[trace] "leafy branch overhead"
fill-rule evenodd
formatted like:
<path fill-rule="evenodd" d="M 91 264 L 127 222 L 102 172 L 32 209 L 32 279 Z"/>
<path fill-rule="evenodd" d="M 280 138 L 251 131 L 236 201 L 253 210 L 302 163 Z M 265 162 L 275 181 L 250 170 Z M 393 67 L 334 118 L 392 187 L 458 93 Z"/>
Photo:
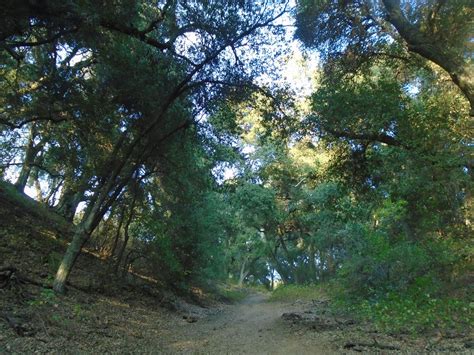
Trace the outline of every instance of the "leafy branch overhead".
<path fill-rule="evenodd" d="M 106 285 L 112 279 L 121 284 L 140 275 L 156 288 L 186 293 L 196 285 L 212 289 L 214 282 L 262 287 L 272 290 L 282 283 L 306 291 L 301 285 L 316 284 L 328 289 L 335 306 L 382 327 L 422 332 L 431 326 L 466 328 L 469 277 L 472 273 L 472 194 L 473 172 L 472 116 L 473 112 L 472 0 L 407 0 L 168 0 L 60 1 L 6 0 L 0 6 L 0 213 L 10 214 L 38 216 L 39 228 L 57 218 L 69 227 L 50 233 L 60 240 L 60 252 L 42 256 L 42 264 L 51 267 L 41 282 L 21 276 L 14 262 L 0 267 L 0 289 L 15 287 L 15 280 L 48 288 L 40 303 L 75 286 L 76 263 L 82 260 L 83 251 L 106 265 L 100 283 Z M 353 342 L 350 347 L 381 345 Z"/>
<path fill-rule="evenodd" d="M 301 0 L 298 5 L 297 21 L 298 25 L 297 36 L 307 44 L 318 47 L 331 58 L 339 58 L 358 63 L 382 56 L 401 57 L 405 51 L 418 55 L 444 69 L 468 100 L 471 107 L 471 115 L 474 115 L 474 66 L 472 56 L 472 20 L 474 12 L 470 1 L 448 1 L 442 0 L 413 2 L 397 0 L 363 1 L 325 1 Z"/>

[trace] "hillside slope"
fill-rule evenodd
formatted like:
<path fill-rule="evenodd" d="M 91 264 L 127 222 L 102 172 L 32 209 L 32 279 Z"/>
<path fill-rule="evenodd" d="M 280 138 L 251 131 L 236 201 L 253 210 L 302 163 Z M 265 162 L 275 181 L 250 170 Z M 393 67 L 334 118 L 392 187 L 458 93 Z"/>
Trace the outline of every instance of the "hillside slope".
<path fill-rule="evenodd" d="M 73 231 L 74 227 L 52 211 L 30 198 L 15 191 L 12 185 L 1 182 L 0 190 L 0 353 L 10 352 L 21 353 L 37 351 L 41 353 L 72 351 L 117 351 L 130 352 L 138 349 L 155 352 L 163 346 L 160 340 L 168 325 L 174 322 L 183 323 L 183 318 L 196 319 L 212 311 L 189 303 L 167 291 L 160 288 L 151 280 L 147 280 L 135 275 L 128 275 L 127 280 L 110 279 L 106 262 L 87 250 L 82 253 L 71 276 L 67 295 L 63 297 L 55 295 L 50 287 L 56 270 Z"/>

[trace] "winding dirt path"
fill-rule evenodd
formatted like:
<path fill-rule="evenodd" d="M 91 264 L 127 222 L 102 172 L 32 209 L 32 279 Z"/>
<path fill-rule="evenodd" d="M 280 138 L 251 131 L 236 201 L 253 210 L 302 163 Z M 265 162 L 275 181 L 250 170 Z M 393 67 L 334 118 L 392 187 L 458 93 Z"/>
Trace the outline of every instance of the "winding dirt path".
<path fill-rule="evenodd" d="M 262 294 L 251 294 L 242 303 L 228 307 L 223 311 L 194 323 L 183 325 L 182 329 L 177 330 L 176 337 L 168 346 L 167 350 L 174 353 L 230 354 L 324 354 L 333 353 L 335 349 L 330 344 L 319 337 L 317 333 L 294 330 L 282 321 L 281 316 L 284 312 L 291 311 L 291 305 L 271 302 L 267 302 L 267 296 Z"/>

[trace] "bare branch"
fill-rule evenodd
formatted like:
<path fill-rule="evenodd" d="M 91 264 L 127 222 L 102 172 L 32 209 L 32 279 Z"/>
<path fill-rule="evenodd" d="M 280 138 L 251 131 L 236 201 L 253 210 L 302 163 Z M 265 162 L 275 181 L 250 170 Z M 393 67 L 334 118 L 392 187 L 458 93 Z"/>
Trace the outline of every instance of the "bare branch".
<path fill-rule="evenodd" d="M 64 30 L 57 33 L 51 37 L 40 40 L 34 41 L 35 42 L 20 41 L 16 41 L 8 43 L 7 41 L 6 45 L 8 47 L 14 48 L 23 47 L 33 47 L 40 46 L 46 44 L 51 43 L 57 40 L 65 35 L 73 33 L 78 31 L 78 28 L 72 28 L 74 29 Z"/>
<path fill-rule="evenodd" d="M 328 132 L 332 135 L 338 138 L 346 138 L 366 141 L 373 142 L 377 142 L 384 143 L 391 146 L 401 146 L 406 147 L 399 141 L 395 138 L 391 136 L 381 133 L 358 133 L 346 131 L 339 131 L 328 128 L 323 129 Z"/>
<path fill-rule="evenodd" d="M 147 35 L 147 30 L 142 31 L 135 28 L 122 25 L 109 21 L 103 20 L 101 22 L 101 26 L 110 30 L 114 31 L 130 36 L 139 40 L 158 49 L 162 50 L 171 49 L 171 45 L 168 43 L 163 43 Z"/>

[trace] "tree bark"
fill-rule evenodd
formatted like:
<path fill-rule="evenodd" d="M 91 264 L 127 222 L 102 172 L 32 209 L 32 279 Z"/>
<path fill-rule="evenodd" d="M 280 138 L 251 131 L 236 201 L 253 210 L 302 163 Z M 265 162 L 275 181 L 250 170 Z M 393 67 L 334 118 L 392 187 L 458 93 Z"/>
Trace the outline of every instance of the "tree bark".
<path fill-rule="evenodd" d="M 280 276 L 283 282 L 286 284 L 290 283 L 290 277 L 284 268 L 283 269 L 279 263 L 277 256 L 277 251 L 278 247 L 276 245 L 275 250 L 271 250 L 271 256 L 274 262 L 274 268 L 278 273 Z"/>
<path fill-rule="evenodd" d="M 56 211 L 63 216 L 69 221 L 73 221 L 77 208 L 79 204 L 83 198 L 86 187 L 85 178 L 83 178 L 78 181 L 74 181 L 74 179 L 72 176 L 73 172 L 66 175 L 61 196 L 58 203 L 56 207 Z"/>
<path fill-rule="evenodd" d="M 37 150 L 34 144 L 34 140 L 36 136 L 35 124 L 32 124 L 30 128 L 29 138 L 28 139 L 28 143 L 26 147 L 25 155 L 22 167 L 19 176 L 14 185 L 19 192 L 24 192 L 24 190 L 28 181 L 35 158 L 37 154 Z"/>
<path fill-rule="evenodd" d="M 279 239 L 284 252 L 288 262 L 290 266 L 290 270 L 293 278 L 293 282 L 297 284 L 299 283 L 298 271 L 294 264 L 294 261 L 290 254 L 285 242 L 280 232 L 279 235 Z"/>
<path fill-rule="evenodd" d="M 249 259 L 245 258 L 241 266 L 240 271 L 238 285 L 240 287 L 242 287 L 243 283 L 245 279 L 248 275 L 249 274 L 249 270 L 246 270 L 246 265 L 248 260 Z"/>
<path fill-rule="evenodd" d="M 42 203 L 46 202 L 48 201 L 44 201 L 43 194 L 42 195 L 41 185 L 39 179 L 39 169 L 37 168 L 35 168 L 32 175 L 32 179 L 34 180 L 34 184 L 36 192 L 37 200 Z"/>
<path fill-rule="evenodd" d="M 80 253 L 83 246 L 99 223 L 105 213 L 110 206 L 117 198 L 125 183 L 119 184 L 114 192 L 113 185 L 109 182 L 103 186 L 97 194 L 97 198 L 93 200 L 86 210 L 86 211 L 82 220 L 76 228 L 73 239 L 68 247 L 56 274 L 53 286 L 54 291 L 61 294 L 65 294 L 65 285 L 76 260 Z M 132 172 L 129 173 L 129 179 L 132 175 Z"/>
<path fill-rule="evenodd" d="M 315 260 L 316 258 L 316 249 L 314 244 L 311 240 L 309 247 L 309 261 L 308 259 L 309 267 L 310 279 L 312 282 L 316 282 L 318 277 L 317 272 L 317 268 Z"/>
<path fill-rule="evenodd" d="M 118 243 L 119 238 L 120 240 L 120 234 L 124 220 L 125 220 L 125 205 L 124 203 L 120 212 L 119 219 L 119 224 L 118 224 L 115 236 L 113 243 L 112 248 L 110 252 L 110 257 L 113 258 L 113 254 L 114 256 Z"/>
<path fill-rule="evenodd" d="M 133 197 L 132 203 L 131 203 L 129 215 L 124 227 L 124 241 L 122 247 L 119 252 L 116 262 L 115 267 L 115 272 L 117 273 L 125 251 L 127 245 L 129 240 L 130 235 L 129 234 L 129 227 L 133 218 L 134 214 L 134 210 L 137 198 L 137 191 L 135 191 Z"/>
<path fill-rule="evenodd" d="M 270 270 L 271 274 L 270 272 L 271 282 L 271 290 L 274 290 L 275 283 L 274 282 L 274 276 L 275 270 L 276 269 L 272 268 Z"/>
<path fill-rule="evenodd" d="M 85 220 L 84 220 L 78 225 L 72 241 L 68 247 L 57 272 L 53 284 L 53 290 L 57 293 L 64 294 L 66 290 L 65 286 L 66 282 L 83 246 L 90 236 L 93 229 L 94 217 L 94 213 L 91 212 Z"/>
<path fill-rule="evenodd" d="M 118 273 L 119 267 L 123 257 L 123 255 L 125 251 L 130 238 L 129 231 L 129 227 L 131 220 L 131 215 L 130 217 L 126 224 L 124 228 L 124 241 L 122 246 L 120 249 L 115 265 L 115 273 Z"/>

